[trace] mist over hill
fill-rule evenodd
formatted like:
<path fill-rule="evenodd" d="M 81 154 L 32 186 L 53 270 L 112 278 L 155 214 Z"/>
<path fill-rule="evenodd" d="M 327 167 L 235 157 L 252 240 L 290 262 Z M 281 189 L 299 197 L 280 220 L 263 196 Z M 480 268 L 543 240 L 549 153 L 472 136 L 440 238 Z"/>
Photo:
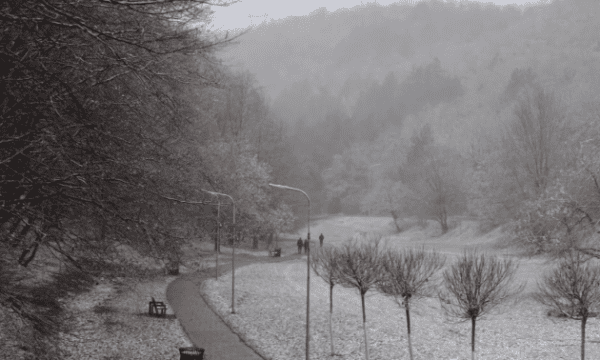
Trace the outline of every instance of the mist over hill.
<path fill-rule="evenodd" d="M 284 124 L 297 162 L 289 177 L 290 184 L 309 191 L 318 210 L 332 212 L 390 214 L 394 217 L 416 215 L 430 219 L 463 214 L 489 217 L 494 224 L 509 221 L 521 211 L 526 201 L 538 200 L 549 184 L 567 180 L 559 180 L 573 161 L 588 161 L 568 157 L 581 150 L 582 141 L 596 141 L 597 118 L 600 88 L 600 4 L 590 0 L 557 0 L 520 7 L 466 2 L 445 2 L 433 0 L 382 6 L 374 3 L 331 12 L 321 7 L 308 15 L 264 23 L 251 29 L 222 54 L 223 58 L 252 72 L 270 101 L 270 114 Z M 534 132 L 540 143 L 530 144 Z"/>
<path fill-rule="evenodd" d="M 452 58 L 456 45 L 477 41 L 490 32 L 501 32 L 518 23 L 523 17 L 522 10 L 514 6 L 501 7 L 473 2 L 464 2 L 459 5 L 434 1 L 414 5 L 398 3 L 383 7 L 375 3 L 329 12 L 324 8 L 317 9 L 307 16 L 293 17 L 261 24 L 242 36 L 238 44 L 228 48 L 223 57 L 244 65 L 254 73 L 274 99 L 284 87 L 309 78 L 315 89 L 325 85 L 335 92 L 339 91 L 350 74 L 357 73 L 365 77 L 382 80 L 390 70 L 406 76 L 413 66 L 437 57 L 444 63 L 458 63 L 459 59 Z"/>

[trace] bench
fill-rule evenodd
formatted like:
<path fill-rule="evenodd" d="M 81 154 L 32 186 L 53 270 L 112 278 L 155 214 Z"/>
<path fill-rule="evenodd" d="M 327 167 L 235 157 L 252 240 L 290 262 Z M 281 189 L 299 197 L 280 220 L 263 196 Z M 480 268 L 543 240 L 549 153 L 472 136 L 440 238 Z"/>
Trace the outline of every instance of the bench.
<path fill-rule="evenodd" d="M 156 301 L 152 296 L 152 301 L 149 302 L 149 315 L 152 316 L 160 316 L 164 317 L 166 314 L 166 306 L 164 302 Z"/>
<path fill-rule="evenodd" d="M 269 256 L 272 257 L 281 257 L 281 248 L 276 248 L 272 250 L 269 250 Z"/>

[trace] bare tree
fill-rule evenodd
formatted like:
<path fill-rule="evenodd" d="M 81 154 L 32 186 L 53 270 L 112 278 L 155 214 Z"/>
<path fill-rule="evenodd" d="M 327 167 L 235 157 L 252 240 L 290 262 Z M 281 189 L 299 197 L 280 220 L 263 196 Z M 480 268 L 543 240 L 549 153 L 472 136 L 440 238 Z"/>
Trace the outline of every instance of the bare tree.
<path fill-rule="evenodd" d="M 435 252 L 428 252 L 423 248 L 417 250 L 409 249 L 402 251 L 394 250 L 386 252 L 381 259 L 381 267 L 383 271 L 378 284 L 378 288 L 382 293 L 392 296 L 398 305 L 405 308 L 406 313 L 407 331 L 407 336 L 410 358 L 412 360 L 413 356 L 411 337 L 410 312 L 410 303 L 424 297 L 435 295 L 434 288 L 436 284 L 432 280 L 433 275 L 443 267 L 445 262 L 445 257 Z"/>
<path fill-rule="evenodd" d="M 361 210 L 376 214 L 389 213 L 392 217 L 397 233 L 403 232 L 403 228 L 401 216 L 405 206 L 406 206 L 404 199 L 409 190 L 402 182 L 389 179 L 383 179 L 385 180 L 378 181 L 372 189 L 363 199 L 361 205 Z"/>
<path fill-rule="evenodd" d="M 365 344 L 365 356 L 367 360 L 369 359 L 368 342 L 366 327 L 365 294 L 376 285 L 379 277 L 380 251 L 379 244 L 381 239 L 381 235 L 366 235 L 362 234 L 345 243 L 340 249 L 338 265 L 338 271 L 339 281 L 342 286 L 356 289 L 360 292 L 363 318 L 363 328 Z"/>
<path fill-rule="evenodd" d="M 567 139 L 561 144 L 561 154 L 554 154 L 554 158 L 560 156 L 558 169 L 554 166 L 550 178 L 540 195 L 528 198 L 524 195 L 519 197 L 520 207 L 516 219 L 515 234 L 519 244 L 530 251 L 554 253 L 560 256 L 569 248 L 575 248 L 589 255 L 595 256 L 599 254 L 597 233 L 594 227 L 600 216 L 600 188 L 599 184 L 600 164 L 597 155 L 600 148 L 600 128 L 598 124 L 598 113 L 594 114 L 593 109 L 584 109 L 580 119 L 576 119 L 567 127 L 561 128 L 562 137 Z M 554 163 L 559 162 L 555 158 Z"/>
<path fill-rule="evenodd" d="M 446 233 L 449 229 L 448 220 L 448 216 L 454 213 L 459 213 L 466 209 L 466 198 L 462 189 L 458 171 L 460 168 L 460 158 L 457 156 L 452 156 L 448 150 L 442 151 L 432 151 L 424 167 L 423 179 L 423 187 L 418 187 L 419 201 L 422 207 L 425 211 L 425 215 L 433 217 L 440 225 L 442 234 Z"/>
<path fill-rule="evenodd" d="M 587 321 L 593 310 L 597 310 L 600 303 L 600 267 L 596 261 L 578 251 L 569 251 L 555 268 L 543 277 L 542 281 L 538 283 L 538 292 L 533 296 L 537 301 L 558 311 L 566 317 L 577 320 L 581 320 L 581 360 L 585 359 L 585 330 Z"/>
<path fill-rule="evenodd" d="M 466 210 L 466 197 L 462 185 L 462 175 L 464 167 L 464 161 L 455 151 L 436 145 L 433 131 L 427 123 L 419 132 L 415 132 L 411 138 L 412 144 L 407 155 L 406 161 L 400 173 L 402 182 L 406 184 L 410 192 L 403 200 L 410 212 L 422 218 L 435 219 L 440 225 L 442 234 L 449 230 L 448 221 L 448 216 L 454 214 L 461 213 Z"/>
<path fill-rule="evenodd" d="M 334 344 L 332 326 L 333 300 L 333 289 L 335 285 L 339 283 L 338 268 L 338 262 L 340 258 L 340 250 L 331 246 L 327 246 L 318 249 L 311 258 L 311 265 L 316 274 L 322 278 L 329 286 L 329 298 L 330 302 L 329 317 L 329 329 L 331 345 L 331 356 L 335 355 L 334 348 Z"/>
<path fill-rule="evenodd" d="M 496 199 L 491 199 L 490 203 L 500 203 L 517 221 L 516 236 L 522 244 L 530 246 L 537 252 L 546 250 L 562 220 L 545 222 L 548 217 L 544 213 L 552 201 L 553 196 L 547 196 L 553 183 L 573 160 L 570 153 L 571 145 L 566 143 L 571 131 L 565 119 L 565 112 L 560 102 L 552 93 L 537 86 L 525 88 L 513 111 L 513 115 L 501 139 L 501 148 L 498 163 L 502 174 L 489 174 L 495 177 L 500 176 L 504 181 L 491 180 L 490 183 L 501 190 L 491 192 Z"/>
<path fill-rule="evenodd" d="M 519 264 L 510 259 L 499 259 L 495 256 L 482 253 L 472 250 L 464 253 L 443 275 L 445 288 L 439 294 L 442 307 L 448 315 L 462 319 L 466 321 L 470 319 L 472 326 L 471 343 L 472 359 L 475 360 L 475 345 L 476 323 L 477 318 L 489 313 L 495 307 L 515 296 L 523 290 L 524 285 L 510 286 Z"/>
<path fill-rule="evenodd" d="M 554 95 L 539 88 L 535 88 L 531 91 L 528 91 L 515 107 L 514 112 L 514 120 L 510 126 L 505 139 L 506 149 L 511 156 L 511 165 L 516 181 L 522 185 L 522 191 L 529 194 L 540 194 L 548 184 L 553 169 L 556 165 L 558 146 L 564 134 L 564 113 Z"/>

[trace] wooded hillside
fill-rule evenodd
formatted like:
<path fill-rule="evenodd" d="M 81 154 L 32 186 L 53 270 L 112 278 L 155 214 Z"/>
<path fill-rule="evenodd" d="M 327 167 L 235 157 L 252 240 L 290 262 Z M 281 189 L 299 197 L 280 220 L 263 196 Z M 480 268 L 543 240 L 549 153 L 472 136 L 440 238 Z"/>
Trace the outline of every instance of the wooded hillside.
<path fill-rule="evenodd" d="M 560 0 L 520 7 L 476 3 L 431 1 L 383 6 L 371 4 L 331 13 L 322 8 L 304 17 L 295 17 L 259 25 L 240 38 L 239 44 L 228 49 L 227 55 L 248 67 L 271 94 L 273 112 L 289 125 L 295 153 L 303 167 L 295 184 L 310 190 L 323 210 L 331 212 L 391 214 L 395 218 L 411 215 L 438 220 L 443 231 L 449 214 L 476 216 L 492 226 L 518 222 L 519 236 L 537 250 L 558 242 L 580 224 L 594 225 L 600 218 L 600 194 L 596 182 L 599 170 L 592 154 L 598 150 L 598 109 L 600 44 L 596 35 L 600 31 L 599 3 L 586 0 Z"/>

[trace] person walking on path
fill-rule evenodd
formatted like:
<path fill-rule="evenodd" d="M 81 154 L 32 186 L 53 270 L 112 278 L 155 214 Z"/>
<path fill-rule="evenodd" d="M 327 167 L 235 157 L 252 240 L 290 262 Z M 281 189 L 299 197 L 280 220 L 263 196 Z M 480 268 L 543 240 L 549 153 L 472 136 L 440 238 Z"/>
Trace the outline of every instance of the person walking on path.
<path fill-rule="evenodd" d="M 325 236 L 321 233 L 319 237 L 320 245 L 321 248 L 323 245 L 324 237 Z"/>
<path fill-rule="evenodd" d="M 298 254 L 302 254 L 302 252 L 303 242 L 301 238 L 299 238 L 297 242 L 298 252 Z"/>
<path fill-rule="evenodd" d="M 309 250 L 309 241 L 310 240 L 306 239 L 304 241 L 304 253 L 307 254 Z"/>

